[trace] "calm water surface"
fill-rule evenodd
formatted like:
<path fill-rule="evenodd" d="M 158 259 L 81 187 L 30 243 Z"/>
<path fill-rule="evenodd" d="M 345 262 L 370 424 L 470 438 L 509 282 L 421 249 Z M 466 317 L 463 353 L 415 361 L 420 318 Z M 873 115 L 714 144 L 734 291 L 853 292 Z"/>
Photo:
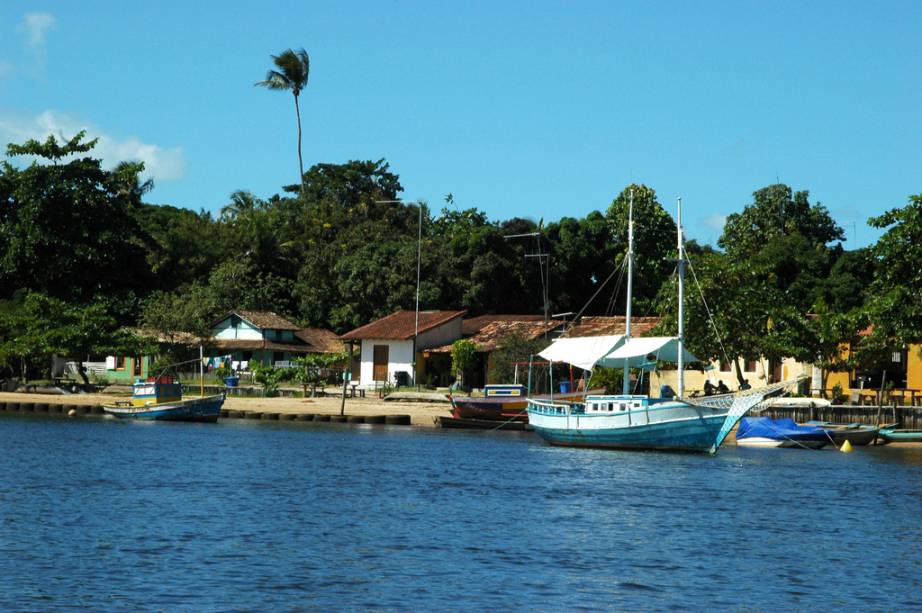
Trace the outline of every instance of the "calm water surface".
<path fill-rule="evenodd" d="M 529 433 L 475 433 L 392 428 L 228 421 L 216 425 L 131 423 L 102 420 L 0 415 L 0 609 L 185 610 L 604 610 L 686 608 L 764 610 L 788 608 L 922 609 L 922 449 L 864 448 L 852 452 L 723 448 L 716 457 L 551 448 Z"/>

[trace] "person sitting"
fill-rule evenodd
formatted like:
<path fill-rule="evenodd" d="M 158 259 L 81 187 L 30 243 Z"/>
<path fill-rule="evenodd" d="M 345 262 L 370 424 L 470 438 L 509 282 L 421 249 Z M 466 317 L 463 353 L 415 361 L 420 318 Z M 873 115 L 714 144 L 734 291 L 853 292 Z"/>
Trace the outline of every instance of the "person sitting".
<path fill-rule="evenodd" d="M 717 390 L 716 390 L 718 394 L 726 394 L 730 392 L 729 388 L 724 384 L 722 380 L 719 380 L 718 383 Z"/>
<path fill-rule="evenodd" d="M 708 380 L 704 383 L 704 395 L 709 396 L 714 395 L 717 388 Z"/>
<path fill-rule="evenodd" d="M 748 380 L 744 379 L 742 384 L 740 385 L 739 389 L 742 390 L 747 390 L 751 389 L 751 385 L 748 382 Z"/>

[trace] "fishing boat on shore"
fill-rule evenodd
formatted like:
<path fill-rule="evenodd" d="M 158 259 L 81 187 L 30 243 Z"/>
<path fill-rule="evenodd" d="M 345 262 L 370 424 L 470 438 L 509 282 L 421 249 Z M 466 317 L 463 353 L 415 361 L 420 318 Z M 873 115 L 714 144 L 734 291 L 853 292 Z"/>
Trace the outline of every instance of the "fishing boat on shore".
<path fill-rule="evenodd" d="M 171 421 L 216 422 L 225 399 L 225 394 L 204 396 L 204 380 L 203 361 L 200 354 L 199 363 L 199 385 L 202 396 L 182 399 L 182 384 L 166 371 L 178 365 L 172 365 L 158 375 L 143 381 L 137 379 L 132 387 L 132 396 L 130 400 L 116 402 L 112 405 L 103 405 L 104 412 L 120 419 Z"/>
<path fill-rule="evenodd" d="M 737 445 L 755 447 L 819 449 L 829 444 L 833 440 L 830 434 L 822 427 L 796 424 L 793 419 L 787 418 L 774 419 L 767 417 L 743 417 L 740 422 L 736 436 Z"/>
<path fill-rule="evenodd" d="M 769 395 L 780 392 L 795 382 L 785 382 L 732 394 L 694 398 L 685 398 L 684 364 L 698 360 L 684 348 L 684 292 L 685 256 L 680 202 L 677 222 L 678 238 L 678 335 L 674 337 L 631 337 L 631 303 L 633 264 L 633 201 L 630 202 L 628 227 L 626 329 L 624 335 L 559 339 L 539 355 L 547 360 L 564 362 L 590 372 L 597 367 L 623 368 L 622 395 L 589 395 L 581 402 L 566 402 L 529 399 L 528 411 L 530 426 L 551 445 L 673 451 L 715 452 L 742 416 Z M 630 368 L 651 369 L 660 361 L 676 362 L 678 371 L 678 394 L 663 394 L 658 398 L 630 393 Z"/>

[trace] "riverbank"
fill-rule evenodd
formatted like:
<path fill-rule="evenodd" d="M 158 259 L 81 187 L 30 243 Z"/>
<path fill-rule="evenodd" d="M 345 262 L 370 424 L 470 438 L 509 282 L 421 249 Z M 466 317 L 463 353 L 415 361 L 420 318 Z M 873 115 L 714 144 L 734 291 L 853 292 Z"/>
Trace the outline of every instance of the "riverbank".
<path fill-rule="evenodd" d="M 313 398 L 267 398 L 227 397 L 222 409 L 244 413 L 274 413 L 294 416 L 315 414 L 328 415 L 339 415 L 343 398 L 329 396 Z M 418 426 L 434 427 L 434 417 L 439 416 L 450 416 L 450 406 L 444 403 L 411 401 L 384 401 L 380 399 L 368 397 L 364 398 L 346 398 L 345 415 L 368 416 L 410 415 L 411 425 Z M 53 405 L 57 408 L 66 405 L 74 405 L 80 407 L 91 407 L 114 403 L 118 399 L 125 397 L 100 394 L 45 395 L 41 394 L 0 392 L 0 403 L 20 403 Z"/>

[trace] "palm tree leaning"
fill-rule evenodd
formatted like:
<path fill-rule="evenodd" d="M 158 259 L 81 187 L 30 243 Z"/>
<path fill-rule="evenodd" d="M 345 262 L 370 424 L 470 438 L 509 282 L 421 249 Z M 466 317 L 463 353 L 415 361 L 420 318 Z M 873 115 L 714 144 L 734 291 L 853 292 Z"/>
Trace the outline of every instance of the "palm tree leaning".
<path fill-rule="evenodd" d="M 301 92 L 308 84 L 310 64 L 308 53 L 303 48 L 298 51 L 289 48 L 278 55 L 271 56 L 278 70 L 272 69 L 267 71 L 265 80 L 256 83 L 257 86 L 262 86 L 275 90 L 290 90 L 293 94 L 295 103 L 298 132 L 299 183 L 303 192 L 303 180 L 304 174 L 301 147 L 302 134 L 299 104 L 299 96 Z"/>

